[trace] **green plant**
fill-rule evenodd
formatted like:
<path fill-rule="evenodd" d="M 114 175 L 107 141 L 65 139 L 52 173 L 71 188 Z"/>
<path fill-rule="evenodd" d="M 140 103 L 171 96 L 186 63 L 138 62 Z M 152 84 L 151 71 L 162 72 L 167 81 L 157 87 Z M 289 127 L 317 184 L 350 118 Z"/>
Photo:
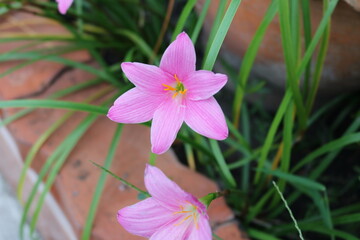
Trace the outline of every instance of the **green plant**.
<path fill-rule="evenodd" d="M 311 29 L 310 9 L 309 0 L 273 0 L 256 32 L 239 69 L 228 68 L 236 87 L 232 103 L 227 102 L 232 108 L 232 116 L 227 119 L 231 136 L 221 144 L 213 140 L 208 140 L 184 128 L 177 137 L 184 143 L 185 155 L 190 166 L 213 178 L 230 191 L 227 201 L 243 224 L 244 230 L 254 239 L 298 239 L 298 234 L 278 193 L 272 186 L 271 179 L 277 179 L 279 189 L 284 195 L 306 239 L 358 239 L 360 204 L 347 197 L 356 193 L 359 179 L 360 167 L 355 161 L 351 161 L 360 141 L 360 125 L 359 98 L 350 94 L 340 96 L 315 110 L 313 108 L 328 46 L 331 27 L 331 16 L 339 0 L 325 0 L 322 20 L 316 29 Z M 72 111 L 85 111 L 90 115 L 64 141 L 50 157 L 39 174 L 39 179 L 33 190 L 34 194 L 43 177 L 47 174 L 46 191 L 50 188 L 57 172 L 77 142 L 99 114 L 106 114 L 111 98 L 99 107 L 89 103 L 104 93 L 100 91 L 85 103 L 68 102 L 55 99 L 95 84 L 108 83 L 110 88 L 122 92 L 131 86 L 124 76 L 120 78 L 120 62 L 127 61 L 152 62 L 158 63 L 160 54 L 167 44 L 162 44 L 159 51 L 158 42 L 168 42 L 185 29 L 196 44 L 211 0 L 207 0 L 197 19 L 193 9 L 196 1 L 188 0 L 181 10 L 179 19 L 172 18 L 174 22 L 162 21 L 171 17 L 174 1 L 123 1 L 101 0 L 75 1 L 76 7 L 70 9 L 65 18 L 58 14 L 55 3 L 31 0 L 26 2 L 13 0 L 0 3 L 0 12 L 3 17 L 15 10 L 28 12 L 58 21 L 69 30 L 69 36 L 48 35 L 34 36 L 1 34 L 0 43 L 27 40 L 27 45 L 0 55 L 0 62 L 12 60 L 24 60 L 20 64 L 0 74 L 0 78 L 36 61 L 44 60 L 59 62 L 69 67 L 82 69 L 95 75 L 97 79 L 57 93 L 52 99 L 0 101 L 0 107 L 62 108 L 70 111 L 42 136 L 27 157 L 24 172 L 31 165 L 31 160 L 44 142 L 55 130 L 65 122 Z M 283 98 L 275 114 L 269 113 L 261 103 L 251 105 L 242 100 L 253 91 L 261 92 L 267 88 L 264 84 L 250 86 L 249 75 L 267 27 L 275 16 L 279 17 L 287 82 Z M 241 0 L 221 1 L 204 50 L 203 69 L 212 69 L 231 23 L 238 8 L 241 4 Z M 95 69 L 85 64 L 66 59 L 61 55 L 81 49 L 86 49 L 101 68 Z M 104 184 L 105 174 L 99 180 L 82 239 L 89 239 L 93 218 Z M 36 204 L 36 213 L 30 220 L 33 232 L 46 190 L 36 203 L 30 196 L 25 205 L 22 226 L 25 221 L 30 204 Z M 121 133 L 120 126 L 109 149 L 106 168 L 110 168 L 113 152 Z M 67 44 L 50 48 L 32 50 L 32 47 L 42 43 L 60 41 Z M 332 180 L 336 167 L 349 174 L 345 182 Z M 7 124 L 32 111 L 27 109 L 3 121 Z M 111 51 L 119 61 L 113 62 L 105 57 L 107 51 Z M 300 81 L 303 77 L 304 87 L 300 88 Z M 306 40 L 302 45 L 302 31 Z M 21 199 L 22 184 L 18 191 Z M 153 155 L 151 161 L 156 162 Z"/>

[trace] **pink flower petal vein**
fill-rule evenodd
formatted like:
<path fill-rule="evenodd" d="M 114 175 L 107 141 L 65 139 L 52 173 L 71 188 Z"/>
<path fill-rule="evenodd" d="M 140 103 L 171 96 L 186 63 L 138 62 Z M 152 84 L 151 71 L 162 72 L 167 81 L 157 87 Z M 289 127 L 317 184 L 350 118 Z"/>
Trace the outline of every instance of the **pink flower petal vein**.
<path fill-rule="evenodd" d="M 152 197 L 146 199 L 140 202 L 122 209 L 118 213 L 118 222 L 129 232 L 136 235 L 148 238 L 151 240 L 162 240 L 166 239 L 173 240 L 212 240 L 211 230 L 206 210 L 206 206 L 192 195 L 182 190 L 177 184 L 172 181 L 159 169 L 153 166 L 147 165 L 145 172 L 145 184 L 148 191 Z"/>
<path fill-rule="evenodd" d="M 224 115 L 219 105 L 213 96 L 227 83 L 227 76 L 223 74 L 216 74 L 210 71 L 195 69 L 196 57 L 194 46 L 191 40 L 185 32 L 177 36 L 176 40 L 169 45 L 162 57 L 159 67 L 151 65 L 133 62 L 125 62 L 121 64 L 121 68 L 127 77 L 136 87 L 121 95 L 110 109 L 107 116 L 112 120 L 119 123 L 140 123 L 148 121 L 152 119 L 151 134 L 152 153 L 161 154 L 167 151 L 174 141 L 179 130 L 184 122 L 192 129 L 196 132 L 207 137 L 218 140 L 223 140 L 227 138 L 228 134 L 228 129 Z"/>
<path fill-rule="evenodd" d="M 66 13 L 72 4 L 74 0 L 56 0 L 58 4 L 58 9 L 60 13 L 64 15 L 65 13 L 66 15 Z"/>

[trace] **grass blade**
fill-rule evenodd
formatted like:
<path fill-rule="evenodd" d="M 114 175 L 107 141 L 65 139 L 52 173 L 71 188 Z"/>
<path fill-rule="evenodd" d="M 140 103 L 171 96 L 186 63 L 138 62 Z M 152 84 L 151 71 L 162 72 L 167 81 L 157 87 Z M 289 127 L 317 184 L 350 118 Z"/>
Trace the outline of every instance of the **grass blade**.
<path fill-rule="evenodd" d="M 107 169 L 98 164 L 94 162 L 92 162 L 94 165 L 100 168 L 104 171 L 112 176 L 123 183 L 124 184 L 131 188 L 132 188 L 142 194 L 146 196 L 147 197 L 151 197 L 151 195 L 147 192 L 143 190 L 140 189 L 132 184 L 128 182 L 122 178 L 118 177 L 118 176 Z"/>
<path fill-rule="evenodd" d="M 331 19 L 329 17 L 329 20 L 324 31 L 321 41 L 319 49 L 319 51 L 315 68 L 315 70 L 309 94 L 307 101 L 306 108 L 307 106 L 307 113 L 310 114 L 312 108 L 315 100 L 316 94 L 317 93 L 324 64 L 326 55 L 328 48 L 330 36 Z M 324 13 L 328 7 L 328 0 L 324 0 Z"/>
<path fill-rule="evenodd" d="M 261 151 L 261 154 L 259 159 L 257 168 L 262 169 L 264 166 L 267 159 L 268 154 L 272 145 L 276 133 L 282 119 L 291 100 L 292 95 L 290 91 L 286 91 L 286 93 L 271 124 L 270 128 L 265 139 L 265 141 Z M 256 172 L 254 180 L 254 183 L 257 184 L 260 179 L 260 172 Z"/>
<path fill-rule="evenodd" d="M 294 216 L 283 195 L 276 183 L 274 181 L 272 182 L 276 190 L 280 196 L 282 201 L 283 201 L 284 204 L 290 215 L 290 216 L 294 223 L 295 227 L 297 230 L 299 234 L 299 238 L 302 240 L 304 240 L 302 233 Z"/>
<path fill-rule="evenodd" d="M 104 115 L 107 113 L 108 109 L 107 107 L 103 107 L 94 105 L 80 103 L 67 101 L 51 100 L 37 100 L 30 99 L 26 100 L 16 100 L 4 101 L 0 101 L 0 108 L 17 108 L 21 107 L 40 108 L 57 108 L 70 110 L 74 110 L 87 112 Z"/>
<path fill-rule="evenodd" d="M 203 67 L 204 70 L 211 70 L 213 67 L 221 47 L 229 28 L 238 8 L 241 2 L 241 0 L 232 0 L 227 10 L 223 19 L 220 24 L 218 29 L 211 44 L 208 52 L 207 52 Z"/>
<path fill-rule="evenodd" d="M 174 41 L 178 35 L 179 34 L 183 31 L 186 21 L 195 5 L 197 1 L 195 0 L 188 0 L 185 6 L 182 11 L 178 20 L 174 31 L 172 36 L 171 41 Z"/>
<path fill-rule="evenodd" d="M 191 35 L 192 42 L 195 44 L 196 43 L 200 32 L 202 27 L 205 20 L 206 15 L 208 11 L 209 7 L 211 3 L 211 0 L 206 0 L 200 14 L 198 18 L 198 20 L 193 31 Z"/>
<path fill-rule="evenodd" d="M 98 180 L 89 210 L 84 227 L 84 228 L 81 239 L 84 240 L 90 239 L 91 232 L 93 223 L 97 209 L 104 187 L 106 179 L 106 175 L 107 175 L 105 171 L 103 171 L 100 176 Z M 116 150 L 117 147 L 119 143 L 123 127 L 124 126 L 120 123 L 115 131 L 106 159 L 104 163 L 104 168 L 110 169 Z"/>
<path fill-rule="evenodd" d="M 239 71 L 238 76 L 236 80 L 237 85 L 236 86 L 235 95 L 233 103 L 233 123 L 236 128 L 239 126 L 239 122 L 242 103 L 245 93 L 246 86 L 249 75 L 257 54 L 259 48 L 267 28 L 275 16 L 278 10 L 278 0 L 274 0 L 270 5 L 267 11 L 250 44 L 248 48 L 245 53 L 240 70 Z"/>
<path fill-rule="evenodd" d="M 222 154 L 218 144 L 216 140 L 210 139 L 210 144 L 214 154 L 214 156 L 217 162 L 222 174 L 225 178 L 230 187 L 236 187 L 236 182 L 229 169 Z"/>
<path fill-rule="evenodd" d="M 301 167 L 317 158 L 318 157 L 326 153 L 331 152 L 339 148 L 341 148 L 347 145 L 355 143 L 360 142 L 360 132 L 359 132 L 347 135 L 332 141 L 322 146 L 316 150 L 312 152 L 303 159 L 293 168 L 291 172 L 295 172 L 299 170 Z"/>

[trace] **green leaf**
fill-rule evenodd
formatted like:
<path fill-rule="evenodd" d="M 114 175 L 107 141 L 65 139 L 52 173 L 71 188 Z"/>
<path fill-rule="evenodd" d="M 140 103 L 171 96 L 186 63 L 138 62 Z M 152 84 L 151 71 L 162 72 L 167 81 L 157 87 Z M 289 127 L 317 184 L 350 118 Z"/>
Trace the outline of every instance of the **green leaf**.
<path fill-rule="evenodd" d="M 211 44 L 209 51 L 207 52 L 203 67 L 204 70 L 211 70 L 213 67 L 221 47 L 229 28 L 232 21 L 239 6 L 241 2 L 241 0 L 232 0 L 218 29 L 216 33 L 213 41 Z"/>
<path fill-rule="evenodd" d="M 282 240 L 276 237 L 271 234 L 264 232 L 254 228 L 250 228 L 247 232 L 252 239 L 265 240 Z"/>
<path fill-rule="evenodd" d="M 107 172 L 103 171 L 98 179 L 94 194 L 92 200 L 88 213 L 84 227 L 81 239 L 83 240 L 90 239 L 92 228 L 93 223 L 98 206 L 103 190 L 105 185 L 106 177 L 106 173 Z M 106 159 L 104 163 L 104 168 L 109 169 L 113 160 L 116 150 L 117 147 L 119 143 L 123 127 L 124 126 L 120 123 L 115 131 Z"/>
<path fill-rule="evenodd" d="M 179 34 L 183 31 L 186 21 L 188 18 L 197 1 L 195 0 L 188 0 L 186 4 L 182 11 L 178 20 L 174 31 L 172 36 L 171 41 L 174 41 L 178 35 Z"/>
<path fill-rule="evenodd" d="M 278 177 L 287 181 L 296 186 L 300 185 L 308 189 L 318 190 L 321 191 L 325 191 L 326 189 L 327 188 L 323 185 L 313 180 L 303 177 L 295 175 L 288 173 L 283 172 L 279 170 L 259 169 L 256 170 L 262 172 L 263 172 L 269 175 L 272 175 Z"/>
<path fill-rule="evenodd" d="M 112 176 L 123 183 L 124 184 L 131 188 L 132 188 L 137 191 L 138 191 L 140 195 L 141 194 L 145 195 L 147 197 L 151 197 L 151 195 L 147 192 L 142 190 L 130 183 L 124 179 L 118 176 L 107 169 L 98 164 L 94 162 L 92 162 L 94 165 L 100 168 L 104 171 Z"/>
<path fill-rule="evenodd" d="M 206 0 L 203 6 L 196 24 L 191 36 L 192 41 L 194 44 L 196 43 L 200 32 L 202 27 L 205 20 L 206 15 L 208 11 L 209 7 L 211 3 L 211 0 Z"/>
<path fill-rule="evenodd" d="M 311 162 L 318 157 L 326 153 L 332 152 L 333 151 L 339 148 L 341 148 L 350 144 L 356 143 L 360 141 L 360 132 L 350 134 L 342 137 L 338 139 L 332 141 L 322 146 L 316 150 L 312 152 L 299 162 L 292 170 L 292 172 L 294 172 L 298 171 L 301 167 L 310 162 Z"/>
<path fill-rule="evenodd" d="M 81 111 L 87 112 L 104 115 L 107 113 L 108 109 L 107 107 L 103 107 L 94 105 L 80 103 L 67 101 L 51 100 L 37 100 L 30 99 L 26 100 L 16 100 L 4 101 L 0 101 L 0 108 L 17 108 L 21 107 L 40 108 L 56 108 Z"/>
<path fill-rule="evenodd" d="M 258 167 L 259 169 L 263 168 L 267 159 L 268 154 L 273 143 L 276 132 L 285 113 L 291 100 L 292 95 L 290 91 L 286 91 L 286 93 L 279 107 L 275 116 L 265 139 L 265 141 L 261 151 L 261 154 L 258 163 Z M 254 181 L 256 185 L 260 179 L 260 171 L 258 171 L 255 176 Z"/>
<path fill-rule="evenodd" d="M 264 17 L 255 33 L 255 34 L 248 47 L 242 60 L 241 67 L 238 74 L 236 81 L 236 86 L 235 95 L 233 103 L 233 122 L 236 127 L 239 125 L 239 121 L 242 103 L 245 95 L 246 84 L 250 74 L 251 69 L 253 65 L 258 51 L 261 43 L 265 34 L 266 30 L 271 22 L 274 18 L 278 10 L 279 1 L 277 0 L 272 1 L 267 10 Z"/>
<path fill-rule="evenodd" d="M 225 178 L 230 187 L 236 187 L 236 182 L 230 171 L 230 170 L 226 164 L 224 157 L 221 152 L 220 148 L 216 140 L 210 139 L 210 144 L 214 155 L 219 167 L 222 174 Z"/>

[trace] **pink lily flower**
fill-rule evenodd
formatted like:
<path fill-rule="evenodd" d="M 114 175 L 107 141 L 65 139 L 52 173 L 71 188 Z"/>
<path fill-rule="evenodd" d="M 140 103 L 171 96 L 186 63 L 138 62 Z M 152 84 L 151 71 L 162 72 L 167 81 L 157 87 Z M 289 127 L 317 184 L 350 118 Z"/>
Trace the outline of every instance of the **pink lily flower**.
<path fill-rule="evenodd" d="M 120 224 L 129 232 L 136 235 L 148 238 L 151 240 L 211 240 L 212 236 L 209 222 L 209 218 L 206 212 L 206 206 L 192 195 L 182 190 L 176 183 L 172 181 L 159 169 L 151 165 L 147 165 L 145 171 L 145 175 L 144 179 L 146 188 L 152 197 L 146 199 L 131 206 L 126 207 L 118 211 L 117 219 Z"/>
<path fill-rule="evenodd" d="M 228 129 L 223 112 L 213 95 L 219 91 L 227 82 L 227 76 L 223 74 L 216 74 L 210 71 L 202 70 L 196 71 L 195 66 L 196 58 L 194 46 L 187 34 L 183 32 L 177 36 L 176 40 L 166 49 L 160 63 L 160 67 L 139 63 L 125 62 L 121 64 L 121 67 L 127 77 L 135 86 L 118 98 L 110 109 L 107 116 L 113 121 L 121 123 L 137 123 L 146 122 L 152 119 L 151 136 L 152 152 L 158 154 L 166 152 L 174 141 L 181 126 L 184 121 L 188 126 L 201 135 L 218 140 L 224 140 L 228 135 Z"/>
<path fill-rule="evenodd" d="M 60 13 L 64 15 L 72 4 L 74 0 L 56 0 L 58 4 L 58 9 Z"/>

